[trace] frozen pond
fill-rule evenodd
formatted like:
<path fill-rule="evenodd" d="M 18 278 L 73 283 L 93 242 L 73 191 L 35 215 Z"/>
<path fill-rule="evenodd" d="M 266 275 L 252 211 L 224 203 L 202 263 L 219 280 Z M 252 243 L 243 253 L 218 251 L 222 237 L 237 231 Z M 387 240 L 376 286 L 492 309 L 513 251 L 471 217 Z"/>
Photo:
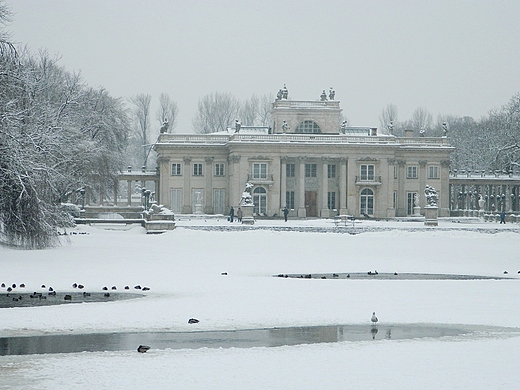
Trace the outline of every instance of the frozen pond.
<path fill-rule="evenodd" d="M 18 355 L 106 351 L 136 350 L 139 345 L 143 344 L 155 349 L 168 349 L 225 348 L 275 347 L 290 345 L 339 342 L 346 341 L 396 340 L 424 338 L 434 338 L 460 336 L 481 337 L 486 335 L 512 333 L 518 335 L 520 329 L 483 327 L 463 325 L 427 324 L 393 324 L 373 326 L 367 325 L 345 325 L 275 328 L 223 331 L 167 332 L 119 333 L 51 335 L 0 338 L 0 355 Z"/>

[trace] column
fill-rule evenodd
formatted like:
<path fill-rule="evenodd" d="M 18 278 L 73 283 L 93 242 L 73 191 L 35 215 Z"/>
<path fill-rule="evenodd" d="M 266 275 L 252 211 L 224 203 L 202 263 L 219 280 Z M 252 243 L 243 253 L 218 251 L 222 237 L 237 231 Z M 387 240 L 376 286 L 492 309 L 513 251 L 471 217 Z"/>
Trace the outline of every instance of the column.
<path fill-rule="evenodd" d="M 398 204 L 397 216 L 400 217 L 406 216 L 406 195 L 404 190 L 405 170 L 406 160 L 398 160 Z"/>
<path fill-rule="evenodd" d="M 132 188 L 132 182 L 131 180 L 127 180 L 127 206 L 131 206 L 131 202 Z"/>
<path fill-rule="evenodd" d="M 229 182 L 228 207 L 238 205 L 241 198 L 241 195 L 245 187 L 246 182 L 240 183 L 240 165 L 241 155 L 233 155 L 228 157 L 229 169 Z"/>
<path fill-rule="evenodd" d="M 299 157 L 299 186 L 298 203 L 298 207 L 297 216 L 301 218 L 306 218 L 305 200 L 305 165 L 306 157 Z"/>
<path fill-rule="evenodd" d="M 204 201 L 204 207 L 203 209 L 205 214 L 213 214 L 213 191 L 212 187 L 213 167 L 213 163 L 214 157 L 206 157 L 205 160 L 206 165 L 205 174 L 205 185 L 204 192 L 203 197 L 204 195 L 203 203 Z"/>
<path fill-rule="evenodd" d="M 118 205 L 118 186 L 119 182 L 118 179 L 115 179 L 114 182 L 113 200 L 113 205 L 116 206 Z"/>
<path fill-rule="evenodd" d="M 184 164 L 183 175 L 184 184 L 183 182 L 183 199 L 182 214 L 188 214 L 193 212 L 191 202 L 191 176 L 192 172 L 191 161 L 191 157 L 184 157 L 183 160 Z"/>
<path fill-rule="evenodd" d="M 328 167 L 329 159 L 325 157 L 322 157 L 322 194 L 322 201 L 321 218 L 328 218 L 330 215 L 330 211 L 328 208 Z"/>
<path fill-rule="evenodd" d="M 419 187 L 418 192 L 420 201 L 419 204 L 422 210 L 426 205 L 426 200 L 424 194 L 424 190 L 426 185 L 426 181 L 427 173 L 426 171 L 427 161 L 423 160 L 419 160 Z M 438 193 L 439 193 L 441 189 L 437 188 Z"/>
<path fill-rule="evenodd" d="M 281 164 L 280 185 L 280 208 L 287 206 L 286 197 L 286 180 L 287 166 L 286 166 L 288 159 L 287 157 L 281 157 Z"/>
<path fill-rule="evenodd" d="M 511 213 L 513 212 L 513 200 L 511 196 L 513 195 L 513 190 L 512 186 L 508 185 L 505 187 L 507 188 L 506 197 L 507 206 L 507 210 Z"/>
<path fill-rule="evenodd" d="M 340 178 L 339 201 L 339 214 L 344 215 L 348 214 L 347 209 L 347 164 L 348 158 L 340 158 L 340 173 L 339 180 Z"/>

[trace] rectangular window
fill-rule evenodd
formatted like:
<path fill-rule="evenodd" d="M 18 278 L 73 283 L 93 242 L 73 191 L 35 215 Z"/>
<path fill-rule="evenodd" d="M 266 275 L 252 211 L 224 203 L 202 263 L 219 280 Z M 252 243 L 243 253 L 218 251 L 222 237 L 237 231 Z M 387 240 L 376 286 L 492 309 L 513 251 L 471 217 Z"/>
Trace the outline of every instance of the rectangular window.
<path fill-rule="evenodd" d="M 256 179 L 266 179 L 267 177 L 267 163 L 254 163 L 253 166 L 253 178 Z"/>
<path fill-rule="evenodd" d="M 336 176 L 336 165 L 334 164 L 328 164 L 327 169 L 328 178 L 335 178 Z"/>
<path fill-rule="evenodd" d="M 328 208 L 329 210 L 333 210 L 336 209 L 336 192 L 328 192 L 327 195 L 327 202 Z"/>
<path fill-rule="evenodd" d="M 286 207 L 289 209 L 294 209 L 294 196 L 295 192 L 293 191 L 287 191 L 286 194 Z"/>
<path fill-rule="evenodd" d="M 295 164 L 286 164 L 286 177 L 295 177 Z"/>
<path fill-rule="evenodd" d="M 429 166 L 428 173 L 428 178 L 431 179 L 438 179 L 439 177 L 439 167 L 437 166 Z"/>
<path fill-rule="evenodd" d="M 394 165 L 393 170 L 394 179 L 397 179 L 397 174 L 398 170 L 396 165 L 395 167 Z"/>
<path fill-rule="evenodd" d="M 317 177 L 317 164 L 305 164 L 305 177 Z"/>
<path fill-rule="evenodd" d="M 202 176 L 203 174 L 202 168 L 203 164 L 201 163 L 197 163 L 193 164 L 193 176 Z"/>
<path fill-rule="evenodd" d="M 171 175 L 174 176 L 180 176 L 181 174 L 181 164 L 177 163 L 173 163 L 171 167 Z"/>
<path fill-rule="evenodd" d="M 393 208 L 396 209 L 397 207 L 397 191 L 394 191 L 393 194 Z"/>
<path fill-rule="evenodd" d="M 418 177 L 417 172 L 417 166 L 408 166 L 407 169 L 407 178 L 410 179 L 415 179 Z"/>
<path fill-rule="evenodd" d="M 222 163 L 216 163 L 215 166 L 215 176 L 224 176 L 224 164 Z"/>
<path fill-rule="evenodd" d="M 363 164 L 360 167 L 360 176 L 361 180 L 364 180 L 369 181 L 374 180 L 375 165 Z"/>

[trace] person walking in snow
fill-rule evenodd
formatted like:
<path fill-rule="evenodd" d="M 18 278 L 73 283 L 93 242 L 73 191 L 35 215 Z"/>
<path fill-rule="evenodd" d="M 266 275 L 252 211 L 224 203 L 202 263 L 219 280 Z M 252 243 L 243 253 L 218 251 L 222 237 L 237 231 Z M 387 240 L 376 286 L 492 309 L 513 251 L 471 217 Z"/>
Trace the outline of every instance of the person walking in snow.
<path fill-rule="evenodd" d="M 502 211 L 500 215 L 500 224 L 504 223 L 503 224 L 507 223 L 505 221 L 505 217 L 506 215 L 504 211 Z"/>
<path fill-rule="evenodd" d="M 229 221 L 232 222 L 234 221 L 234 209 L 232 205 L 230 210 L 229 217 Z"/>
<path fill-rule="evenodd" d="M 242 222 L 242 218 L 243 214 L 241 208 L 239 207 L 237 211 L 237 219 L 240 224 Z"/>
<path fill-rule="evenodd" d="M 283 213 L 285 222 L 287 222 L 287 219 L 289 211 L 286 206 L 285 208 L 284 206 Z"/>

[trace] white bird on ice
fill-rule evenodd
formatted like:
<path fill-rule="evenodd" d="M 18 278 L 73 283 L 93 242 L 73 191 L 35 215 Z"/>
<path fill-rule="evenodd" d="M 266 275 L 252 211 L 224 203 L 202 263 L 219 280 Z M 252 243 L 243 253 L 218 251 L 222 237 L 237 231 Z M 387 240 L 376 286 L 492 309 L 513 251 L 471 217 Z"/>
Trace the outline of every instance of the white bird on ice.
<path fill-rule="evenodd" d="M 378 318 L 376 316 L 374 311 L 371 318 L 372 323 L 373 323 L 375 326 L 378 321 Z"/>

